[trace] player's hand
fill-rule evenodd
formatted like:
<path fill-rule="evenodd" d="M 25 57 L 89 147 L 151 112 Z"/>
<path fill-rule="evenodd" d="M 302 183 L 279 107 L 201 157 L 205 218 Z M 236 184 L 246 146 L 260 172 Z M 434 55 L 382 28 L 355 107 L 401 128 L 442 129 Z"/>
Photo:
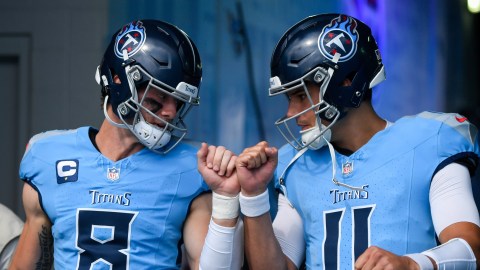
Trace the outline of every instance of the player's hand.
<path fill-rule="evenodd" d="M 266 189 L 269 182 L 271 181 L 273 174 L 278 162 L 278 150 L 274 147 L 270 147 L 267 142 L 263 141 L 256 145 L 245 149 L 238 157 L 236 163 L 237 176 L 241 186 L 242 194 L 249 196 L 255 196 L 263 193 Z"/>
<path fill-rule="evenodd" d="M 219 194 L 231 197 L 236 196 L 240 191 L 240 187 L 235 170 L 235 162 L 237 157 L 234 153 L 222 146 L 216 146 L 210 145 L 209 147 L 206 143 L 202 143 L 201 147 L 197 153 L 197 161 L 198 169 L 205 181 L 213 191 Z"/>
<path fill-rule="evenodd" d="M 371 246 L 356 260 L 355 265 L 355 270 L 372 270 L 370 269 L 379 270 L 383 269 L 394 270 L 418 270 L 420 269 L 418 265 L 415 261 L 408 257 L 404 256 L 399 256 L 380 248 L 375 246 Z"/>

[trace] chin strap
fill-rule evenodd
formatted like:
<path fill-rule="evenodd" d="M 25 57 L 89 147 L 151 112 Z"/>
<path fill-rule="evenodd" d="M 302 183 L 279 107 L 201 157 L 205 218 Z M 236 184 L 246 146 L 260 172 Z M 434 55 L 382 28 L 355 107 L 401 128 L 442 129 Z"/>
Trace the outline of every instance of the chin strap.
<path fill-rule="evenodd" d="M 365 191 L 364 188 L 352 186 L 338 181 L 335 177 L 336 173 L 336 169 L 337 163 L 336 165 L 335 151 L 333 147 L 329 141 L 325 138 L 322 136 L 320 136 L 325 142 L 329 149 L 330 157 L 331 155 L 332 167 L 332 181 L 335 185 L 340 186 L 354 190 L 361 191 Z M 288 204 L 293 208 L 293 206 L 289 200 L 288 197 L 287 190 L 285 184 L 285 179 L 284 177 L 287 171 L 294 162 L 308 150 L 310 149 L 306 147 L 296 153 L 289 163 L 285 168 L 282 173 L 279 179 L 280 187 L 280 188 L 283 193 L 283 194 L 287 200 Z"/>
<path fill-rule="evenodd" d="M 287 193 L 287 189 L 286 189 L 284 176 L 291 165 L 301 156 L 308 150 L 310 150 L 306 147 L 296 153 L 295 155 L 289 163 L 285 168 L 282 173 L 279 179 L 280 187 L 280 188 L 284 195 L 286 200 L 291 207 L 294 208 L 291 202 L 289 201 Z"/>
<path fill-rule="evenodd" d="M 105 118 L 107 119 L 109 123 L 116 127 L 127 129 L 129 128 L 123 123 L 118 123 L 113 121 L 108 114 L 107 108 L 108 98 L 110 96 L 106 95 L 105 98 L 103 105 L 103 110 Z"/>
<path fill-rule="evenodd" d="M 333 147 L 330 142 L 326 141 L 327 146 L 328 146 L 331 157 L 332 163 L 332 181 L 335 185 L 340 186 L 354 190 L 361 191 L 365 191 L 363 188 L 359 187 L 352 186 L 338 181 L 338 180 L 335 179 L 336 171 L 336 164 L 335 151 Z"/>

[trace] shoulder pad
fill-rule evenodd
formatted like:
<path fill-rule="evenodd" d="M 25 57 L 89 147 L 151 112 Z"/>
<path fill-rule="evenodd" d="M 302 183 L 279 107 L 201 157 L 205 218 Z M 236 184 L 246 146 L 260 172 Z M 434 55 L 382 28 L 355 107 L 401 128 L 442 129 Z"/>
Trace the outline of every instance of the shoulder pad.
<path fill-rule="evenodd" d="M 419 113 L 419 117 L 436 120 L 441 122 L 446 125 L 456 130 L 460 134 L 464 137 L 473 145 L 475 141 L 478 133 L 477 127 L 470 123 L 466 117 L 462 115 L 455 113 L 445 113 L 425 112 Z"/>

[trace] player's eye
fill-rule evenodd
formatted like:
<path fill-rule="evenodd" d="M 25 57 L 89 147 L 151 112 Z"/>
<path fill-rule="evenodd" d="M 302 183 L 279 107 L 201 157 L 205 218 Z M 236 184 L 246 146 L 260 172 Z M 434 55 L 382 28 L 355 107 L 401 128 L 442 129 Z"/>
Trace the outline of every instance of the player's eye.
<path fill-rule="evenodd" d="M 161 103 L 157 102 L 155 99 L 151 98 L 145 98 L 143 101 L 142 106 L 153 113 L 154 113 L 158 112 L 161 108 L 162 107 Z"/>
<path fill-rule="evenodd" d="M 308 98 L 305 92 L 303 91 L 297 91 L 291 94 L 287 94 L 287 98 L 290 102 L 293 101 L 301 102 Z"/>
<path fill-rule="evenodd" d="M 302 94 L 299 94 L 296 96 L 299 100 L 304 101 L 307 97 L 308 96 L 304 93 L 300 93 Z"/>

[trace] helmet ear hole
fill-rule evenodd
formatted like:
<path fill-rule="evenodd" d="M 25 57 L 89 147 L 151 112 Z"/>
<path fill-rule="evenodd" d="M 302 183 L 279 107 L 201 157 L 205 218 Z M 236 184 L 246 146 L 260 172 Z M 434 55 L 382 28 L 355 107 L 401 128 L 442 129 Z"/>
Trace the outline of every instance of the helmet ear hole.
<path fill-rule="evenodd" d="M 120 78 L 113 69 L 109 68 L 110 75 L 112 79 L 112 81 L 114 84 L 121 85 L 122 83 Z"/>
<path fill-rule="evenodd" d="M 347 79 L 351 82 L 349 83 L 353 82 L 353 81 L 355 78 L 357 74 L 357 73 L 358 72 L 354 71 L 350 73 L 346 76 L 346 80 Z"/>
<path fill-rule="evenodd" d="M 357 74 L 357 72 L 352 72 L 348 74 L 347 75 L 343 81 L 340 81 L 338 86 L 351 86 L 353 81 L 354 81 L 355 77 Z"/>
<path fill-rule="evenodd" d="M 114 75 L 113 78 L 113 82 L 118 85 L 121 85 L 122 83 L 119 77 L 120 76 Z"/>

